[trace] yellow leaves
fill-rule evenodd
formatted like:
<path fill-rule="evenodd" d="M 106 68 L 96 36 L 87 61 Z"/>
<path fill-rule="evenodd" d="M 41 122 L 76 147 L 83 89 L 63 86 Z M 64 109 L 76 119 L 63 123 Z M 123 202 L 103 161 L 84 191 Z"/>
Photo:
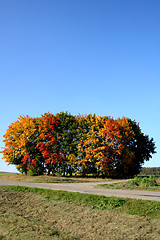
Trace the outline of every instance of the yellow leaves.
<path fill-rule="evenodd" d="M 1 151 L 1 152 L 8 163 L 10 163 L 10 161 L 13 161 L 13 155 L 15 158 L 19 155 L 27 154 L 26 153 L 26 145 L 30 140 L 31 136 L 33 135 L 36 130 L 34 119 L 29 117 L 28 115 L 24 116 L 20 116 L 17 121 L 16 121 L 9 126 L 7 130 L 5 135 L 3 136 L 4 138 L 3 142 L 5 143 L 5 146 L 8 150 L 7 154 L 5 150 Z M 19 149 L 19 151 L 16 150 Z"/>
<path fill-rule="evenodd" d="M 96 166 L 99 167 L 101 165 L 101 161 L 97 161 L 99 162 L 96 162 Z"/>
<path fill-rule="evenodd" d="M 34 133 L 36 129 L 35 128 L 34 120 L 28 116 L 20 116 L 17 121 L 11 124 L 7 130 L 5 135 L 4 136 L 5 140 L 3 141 L 10 144 L 15 141 L 19 141 L 20 139 L 18 138 L 21 138 L 21 141 L 23 138 L 28 139 Z"/>
<path fill-rule="evenodd" d="M 70 154 L 66 156 L 67 160 L 71 163 L 77 163 L 77 156 L 76 158 L 75 154 Z"/>

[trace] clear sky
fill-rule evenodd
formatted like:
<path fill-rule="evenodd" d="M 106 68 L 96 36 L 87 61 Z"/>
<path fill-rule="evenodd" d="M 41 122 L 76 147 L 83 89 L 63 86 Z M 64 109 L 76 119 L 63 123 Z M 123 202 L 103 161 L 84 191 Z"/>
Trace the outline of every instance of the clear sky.
<path fill-rule="evenodd" d="M 107 115 L 115 118 L 125 116 L 140 123 L 141 131 L 153 138 L 157 147 L 157 152 L 150 161 L 145 163 L 145 167 L 160 167 L 160 47 L 160 0 L 56 0 L 0 0 L 0 110 L 1 114 L 0 123 L 0 147 L 4 147 L 3 138 L 7 128 L 11 123 L 17 120 L 20 115 L 28 115 L 32 117 L 37 117 L 46 112 L 56 113 L 63 111 L 67 111 L 75 115 L 79 113 L 84 114 L 94 113 L 101 116 Z M 15 171 L 15 167 L 6 165 L 0 154 L 0 171 Z"/>

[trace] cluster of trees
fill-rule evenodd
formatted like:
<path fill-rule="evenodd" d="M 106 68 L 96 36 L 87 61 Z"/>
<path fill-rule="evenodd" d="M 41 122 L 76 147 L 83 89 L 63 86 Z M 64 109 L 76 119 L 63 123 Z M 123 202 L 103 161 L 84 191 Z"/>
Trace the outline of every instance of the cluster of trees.
<path fill-rule="evenodd" d="M 35 175 L 48 174 L 53 174 L 57 172 L 63 175 L 68 174 L 79 174 L 83 175 L 91 174 L 95 176 L 100 176 L 120 178 L 124 178 L 133 176 L 139 172 L 145 160 L 147 161 L 155 151 L 155 145 L 152 138 L 150 140 L 148 136 L 143 134 L 138 124 L 130 119 L 125 117 L 115 119 L 105 116 L 103 117 L 90 114 L 88 115 L 80 115 L 74 116 L 67 112 L 63 112 L 55 114 L 46 113 L 40 117 L 34 118 L 28 116 L 20 116 L 17 121 L 16 121 L 9 126 L 4 137 L 5 148 L 1 152 L 4 158 L 8 164 L 15 164 L 18 170 L 27 174 L 28 173 Z"/>
<path fill-rule="evenodd" d="M 142 176 L 147 176 L 151 175 L 160 176 L 160 167 L 143 167 L 141 170 L 139 175 Z"/>

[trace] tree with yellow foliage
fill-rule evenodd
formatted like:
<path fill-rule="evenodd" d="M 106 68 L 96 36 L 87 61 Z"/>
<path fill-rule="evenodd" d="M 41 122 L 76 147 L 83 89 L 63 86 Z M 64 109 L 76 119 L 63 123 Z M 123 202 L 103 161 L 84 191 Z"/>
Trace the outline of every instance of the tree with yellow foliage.
<path fill-rule="evenodd" d="M 35 142 L 37 137 L 36 118 L 32 118 L 27 115 L 28 116 L 20 116 L 17 121 L 16 121 L 9 126 L 4 136 L 3 135 L 4 139 L 3 142 L 5 143 L 5 147 L 3 151 L 0 152 L 3 154 L 3 159 L 9 164 L 15 164 L 20 171 L 27 173 L 30 168 L 34 169 L 37 174 L 41 173 L 43 171 L 42 168 L 41 163 L 39 160 L 39 154 L 37 151 Z"/>

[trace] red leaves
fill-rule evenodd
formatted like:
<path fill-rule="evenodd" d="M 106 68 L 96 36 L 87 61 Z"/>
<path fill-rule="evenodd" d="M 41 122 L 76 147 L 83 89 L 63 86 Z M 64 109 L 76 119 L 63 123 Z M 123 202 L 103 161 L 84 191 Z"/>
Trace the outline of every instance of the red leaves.
<path fill-rule="evenodd" d="M 21 161 L 23 165 L 28 165 L 26 164 L 31 165 L 37 166 L 37 162 L 36 159 L 31 159 L 30 155 L 29 154 L 25 154 L 22 160 Z"/>
<path fill-rule="evenodd" d="M 30 163 L 30 155 L 29 154 L 25 154 L 21 161 L 24 165 L 28 163 Z"/>
<path fill-rule="evenodd" d="M 46 145 L 42 142 L 41 142 L 37 144 L 37 149 L 38 147 L 41 152 L 44 150 L 45 146 Z"/>
<path fill-rule="evenodd" d="M 44 164 L 47 165 L 55 165 L 57 169 L 57 163 L 58 165 L 61 161 L 62 163 L 62 157 L 59 151 L 57 149 L 56 151 L 57 143 L 57 138 L 56 127 L 57 127 L 59 123 L 58 118 L 51 114 L 46 114 L 44 115 L 43 115 L 41 120 L 39 123 L 39 129 L 40 133 L 39 137 L 41 140 L 42 141 L 37 144 L 37 147 L 40 151 L 45 161 Z"/>

